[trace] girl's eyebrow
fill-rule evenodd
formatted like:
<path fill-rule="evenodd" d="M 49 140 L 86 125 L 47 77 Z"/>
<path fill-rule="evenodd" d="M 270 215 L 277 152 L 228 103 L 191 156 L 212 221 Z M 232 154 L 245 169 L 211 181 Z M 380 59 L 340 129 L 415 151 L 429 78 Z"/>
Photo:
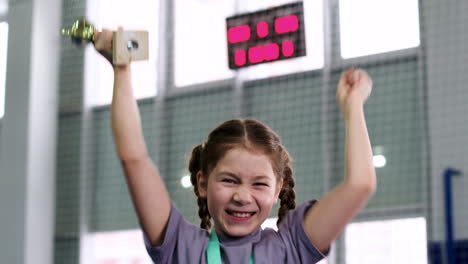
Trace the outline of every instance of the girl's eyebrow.
<path fill-rule="evenodd" d="M 237 175 L 231 172 L 225 171 L 220 171 L 218 175 L 225 175 L 236 178 L 237 180 L 239 177 Z"/>
<path fill-rule="evenodd" d="M 272 180 L 271 177 L 264 175 L 258 175 L 260 176 L 256 176 L 255 175 L 254 180 Z"/>

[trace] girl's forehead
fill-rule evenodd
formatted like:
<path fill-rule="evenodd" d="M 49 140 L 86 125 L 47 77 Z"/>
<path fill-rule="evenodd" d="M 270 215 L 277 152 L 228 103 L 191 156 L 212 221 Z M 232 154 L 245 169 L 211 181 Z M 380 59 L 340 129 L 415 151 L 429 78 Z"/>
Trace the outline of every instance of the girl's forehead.
<path fill-rule="evenodd" d="M 261 176 L 274 177 L 274 173 L 270 158 L 266 155 L 259 152 L 254 152 L 247 150 L 243 148 L 235 148 L 228 151 L 220 161 L 219 161 L 214 169 L 214 171 L 218 173 L 227 172 L 235 174 L 239 176 Z"/>

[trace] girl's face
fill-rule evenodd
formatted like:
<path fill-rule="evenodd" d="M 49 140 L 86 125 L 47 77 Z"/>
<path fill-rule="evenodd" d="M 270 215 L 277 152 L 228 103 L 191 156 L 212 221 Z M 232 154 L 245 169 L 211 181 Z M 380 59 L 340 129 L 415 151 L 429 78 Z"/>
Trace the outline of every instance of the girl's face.
<path fill-rule="evenodd" d="M 223 233 L 232 236 L 243 236 L 252 232 L 258 228 L 270 214 L 272 206 L 277 202 L 282 183 L 277 181 L 269 158 L 265 155 L 257 153 L 251 152 L 243 148 L 235 148 L 228 151 L 211 172 L 207 179 L 199 174 L 198 181 L 200 196 L 207 198 L 208 209 L 214 221 L 215 227 L 218 233 Z"/>

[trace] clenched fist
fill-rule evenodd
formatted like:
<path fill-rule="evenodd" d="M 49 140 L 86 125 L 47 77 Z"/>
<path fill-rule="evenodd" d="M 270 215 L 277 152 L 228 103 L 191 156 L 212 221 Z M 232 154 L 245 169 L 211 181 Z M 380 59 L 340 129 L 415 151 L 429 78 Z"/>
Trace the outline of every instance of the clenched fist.
<path fill-rule="evenodd" d="M 112 64 L 112 48 L 113 50 L 112 44 L 113 32 L 105 29 L 101 32 L 96 32 L 93 37 L 94 39 L 94 46 L 97 51 L 103 56 Z"/>
<path fill-rule="evenodd" d="M 371 93 L 372 87 L 372 80 L 366 71 L 358 68 L 356 69 L 352 68 L 342 73 L 337 89 L 337 98 L 343 115 L 346 119 L 347 114 L 352 108 L 357 107 L 362 107 L 367 99 Z"/>

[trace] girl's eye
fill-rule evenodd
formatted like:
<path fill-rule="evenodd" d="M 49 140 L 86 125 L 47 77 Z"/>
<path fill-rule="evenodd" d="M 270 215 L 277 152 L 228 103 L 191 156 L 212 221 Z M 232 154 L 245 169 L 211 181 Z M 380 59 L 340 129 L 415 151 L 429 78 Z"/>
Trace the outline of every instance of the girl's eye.
<path fill-rule="evenodd" d="M 256 186 L 268 186 L 268 184 L 266 183 L 259 182 L 254 184 Z"/>
<path fill-rule="evenodd" d="M 233 180 L 231 179 L 230 179 L 223 179 L 222 182 L 233 184 L 237 183 Z"/>

